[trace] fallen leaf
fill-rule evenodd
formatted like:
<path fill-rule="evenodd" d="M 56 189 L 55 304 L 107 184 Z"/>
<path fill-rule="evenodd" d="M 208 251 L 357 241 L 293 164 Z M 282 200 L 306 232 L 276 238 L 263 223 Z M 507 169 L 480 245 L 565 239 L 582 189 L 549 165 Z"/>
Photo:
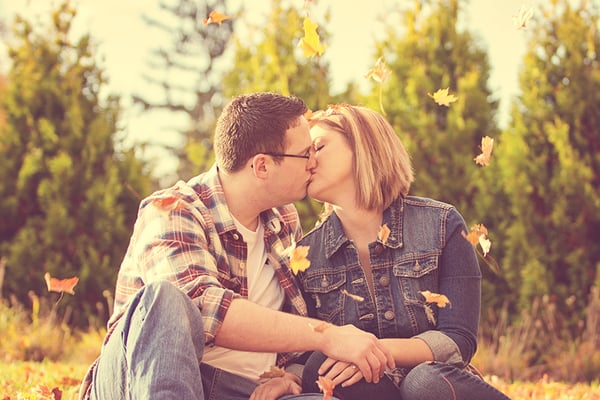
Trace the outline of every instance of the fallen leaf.
<path fill-rule="evenodd" d="M 517 29 L 525 29 L 530 21 L 532 17 L 534 12 L 533 7 L 525 7 L 523 4 L 518 10 L 517 14 L 513 15 L 512 19 L 513 23 Z"/>
<path fill-rule="evenodd" d="M 323 333 L 324 331 L 333 325 L 329 323 L 324 321 L 315 326 L 314 326 L 310 323 L 308 324 L 311 329 L 315 332 Z"/>
<path fill-rule="evenodd" d="M 333 380 L 327 377 L 323 376 L 319 376 L 317 381 L 316 382 L 320 390 L 324 393 L 323 400 L 330 400 L 332 395 L 333 395 L 333 390 L 335 386 Z"/>
<path fill-rule="evenodd" d="M 294 240 L 288 248 L 278 251 L 282 257 L 288 257 L 290 261 L 290 268 L 296 276 L 300 271 L 304 271 L 310 266 L 310 262 L 307 258 L 309 250 L 309 246 L 297 246 Z"/>
<path fill-rule="evenodd" d="M 349 293 L 346 289 L 343 289 L 342 288 L 341 293 L 358 302 L 362 302 L 364 301 L 364 297 L 357 295 Z"/>
<path fill-rule="evenodd" d="M 385 224 L 381 226 L 379 231 L 378 234 L 378 238 L 381 242 L 382 244 L 386 244 L 388 239 L 391 232 L 391 231 L 387 225 L 388 224 Z"/>
<path fill-rule="evenodd" d="M 376 62 L 374 67 L 369 70 L 365 75 L 365 79 L 372 79 L 376 82 L 380 83 L 384 83 L 388 79 L 391 74 L 391 72 L 387 67 L 386 63 L 383 61 L 383 57 L 379 57 Z"/>
<path fill-rule="evenodd" d="M 259 377 L 261 379 L 269 379 L 273 378 L 282 377 L 285 375 L 285 370 L 279 367 L 275 366 L 271 366 L 269 371 L 266 371 L 262 373 Z"/>
<path fill-rule="evenodd" d="M 59 279 L 51 277 L 50 273 L 46 272 L 44 276 L 47 285 L 48 291 L 57 292 L 62 293 L 62 292 L 74 295 L 74 287 L 78 283 L 79 279 L 78 277 L 74 277 L 65 279 Z"/>
<path fill-rule="evenodd" d="M 450 304 L 449 300 L 446 296 L 442 294 L 434 293 L 428 290 L 424 291 L 419 291 L 420 294 L 424 297 L 426 302 L 429 303 L 435 303 L 438 307 L 443 308 Z"/>
<path fill-rule="evenodd" d="M 441 89 L 437 90 L 434 94 L 428 93 L 428 96 L 432 98 L 438 105 L 443 105 L 447 107 L 449 107 L 451 103 L 457 101 L 458 99 L 455 95 L 449 94 L 449 88 L 445 88 L 447 89 Z"/>
<path fill-rule="evenodd" d="M 302 48 L 306 57 L 312 57 L 318 55 L 322 55 L 326 47 L 320 43 L 320 39 L 318 34 L 316 30 L 319 25 L 314 23 L 307 17 L 305 17 L 304 22 L 304 36 L 298 44 L 298 47 Z"/>
<path fill-rule="evenodd" d="M 494 143 L 494 139 L 488 136 L 486 136 L 481 139 L 481 147 L 482 153 L 475 157 L 474 160 L 477 164 L 485 166 L 489 165 Z"/>
<path fill-rule="evenodd" d="M 230 17 L 214 10 L 209 13 L 209 17 L 202 20 L 202 24 L 204 25 L 208 25 L 212 23 L 217 23 L 215 24 L 221 25 L 222 21 L 229 19 L 230 19 Z"/>
<path fill-rule="evenodd" d="M 476 224 L 471 227 L 469 234 L 465 234 L 463 230 L 462 234 L 465 238 L 475 247 L 479 244 L 482 248 L 484 257 L 488 254 L 491 247 L 491 241 L 487 237 L 488 231 L 484 224 Z"/>

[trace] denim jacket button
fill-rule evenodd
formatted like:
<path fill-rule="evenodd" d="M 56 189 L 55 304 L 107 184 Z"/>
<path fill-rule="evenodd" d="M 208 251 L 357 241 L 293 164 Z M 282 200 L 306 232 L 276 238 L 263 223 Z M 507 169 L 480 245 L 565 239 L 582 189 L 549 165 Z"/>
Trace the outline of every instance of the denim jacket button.
<path fill-rule="evenodd" d="M 375 250 L 376 254 L 380 254 L 384 251 L 384 247 L 380 244 L 378 244 L 375 246 Z"/>
<path fill-rule="evenodd" d="M 395 313 L 393 311 L 389 310 L 384 313 L 384 318 L 389 321 L 393 320 L 395 317 Z"/>
<path fill-rule="evenodd" d="M 390 278 L 387 276 L 382 276 L 379 280 L 380 285 L 384 287 L 387 287 L 390 283 Z"/>

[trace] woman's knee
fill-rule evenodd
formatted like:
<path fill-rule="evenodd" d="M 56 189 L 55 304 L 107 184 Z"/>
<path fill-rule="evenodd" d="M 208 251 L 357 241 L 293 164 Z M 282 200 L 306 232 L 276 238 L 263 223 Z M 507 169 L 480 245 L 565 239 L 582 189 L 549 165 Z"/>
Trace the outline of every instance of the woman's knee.
<path fill-rule="evenodd" d="M 450 399 L 454 398 L 452 387 L 449 381 L 443 377 L 443 370 L 445 367 L 454 368 L 448 365 L 437 363 L 426 362 L 418 365 L 411 369 L 400 385 L 400 392 L 402 400 L 433 400 Z"/>

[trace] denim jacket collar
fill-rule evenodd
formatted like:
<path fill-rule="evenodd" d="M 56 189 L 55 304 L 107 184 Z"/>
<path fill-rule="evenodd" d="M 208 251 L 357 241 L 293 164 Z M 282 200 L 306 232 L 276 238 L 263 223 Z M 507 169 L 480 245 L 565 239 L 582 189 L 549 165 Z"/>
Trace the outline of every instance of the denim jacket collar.
<path fill-rule="evenodd" d="M 382 225 L 386 223 L 390 230 L 390 234 L 386 242 L 382 244 L 390 248 L 397 249 L 403 246 L 402 234 L 403 218 L 403 200 L 400 196 L 384 211 Z M 329 258 L 333 255 L 349 241 L 345 234 L 339 217 L 334 212 L 323 222 L 323 226 L 325 241 L 325 249 L 326 257 Z M 381 243 L 380 239 L 376 240 Z"/>

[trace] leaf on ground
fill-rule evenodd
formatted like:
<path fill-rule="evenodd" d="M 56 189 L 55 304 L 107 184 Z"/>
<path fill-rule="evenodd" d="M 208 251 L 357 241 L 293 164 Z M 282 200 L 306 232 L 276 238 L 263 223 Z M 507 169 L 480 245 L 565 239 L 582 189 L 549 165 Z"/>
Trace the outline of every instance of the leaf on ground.
<path fill-rule="evenodd" d="M 202 24 L 204 25 L 208 25 L 214 23 L 221 25 L 224 20 L 230 19 L 230 17 L 217 11 L 214 10 L 209 13 L 209 17 L 202 20 Z"/>

